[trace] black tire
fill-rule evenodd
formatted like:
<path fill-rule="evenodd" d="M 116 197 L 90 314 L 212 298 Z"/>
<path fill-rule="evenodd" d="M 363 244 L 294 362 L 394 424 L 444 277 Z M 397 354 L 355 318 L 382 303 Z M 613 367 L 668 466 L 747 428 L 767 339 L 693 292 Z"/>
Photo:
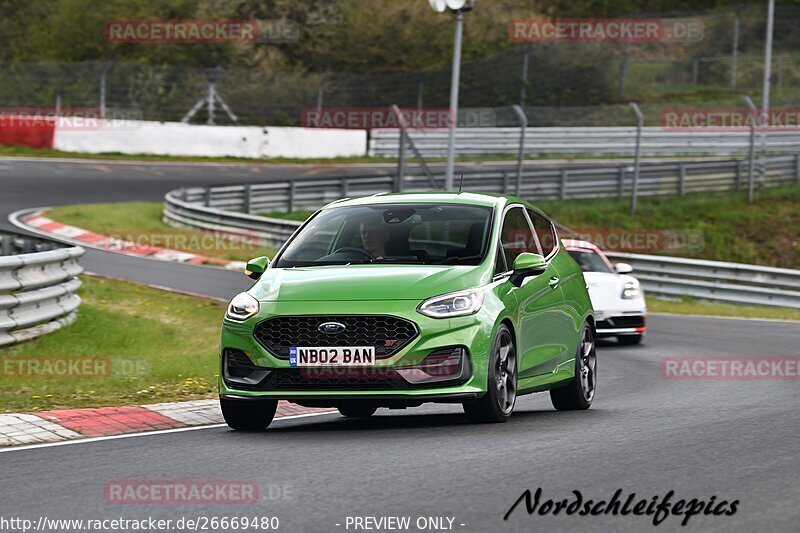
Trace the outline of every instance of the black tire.
<path fill-rule="evenodd" d="M 273 419 L 277 408 L 277 400 L 236 400 L 220 398 L 221 408 L 224 420 L 231 429 L 243 431 L 259 431 L 263 430 L 269 426 Z"/>
<path fill-rule="evenodd" d="M 517 387 L 517 372 L 518 368 L 514 341 L 511 333 L 507 326 L 500 325 L 493 341 L 489 361 L 487 388 L 487 393 L 475 402 L 465 402 L 462 407 L 469 421 L 475 423 L 505 423 L 511 415 L 515 404 Z"/>
<path fill-rule="evenodd" d="M 641 343 L 643 339 L 643 335 L 621 335 L 616 337 L 620 345 L 637 345 Z"/>
<path fill-rule="evenodd" d="M 595 394 L 597 382 L 596 350 L 593 333 L 588 323 L 584 326 L 578 346 L 575 361 L 575 376 L 566 386 L 550 391 L 551 401 L 554 407 L 559 411 L 588 409 L 592 404 Z"/>
<path fill-rule="evenodd" d="M 350 404 L 345 405 L 339 405 L 337 408 L 341 415 L 350 418 L 367 418 L 372 416 L 376 412 L 377 408 L 366 405 Z"/>

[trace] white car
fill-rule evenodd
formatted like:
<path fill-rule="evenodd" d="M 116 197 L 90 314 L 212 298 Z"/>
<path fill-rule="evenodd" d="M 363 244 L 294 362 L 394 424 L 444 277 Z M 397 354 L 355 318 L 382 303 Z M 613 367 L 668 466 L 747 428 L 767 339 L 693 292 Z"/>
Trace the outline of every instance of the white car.
<path fill-rule="evenodd" d="M 617 337 L 619 343 L 627 345 L 639 344 L 646 333 L 646 305 L 643 291 L 638 280 L 629 274 L 633 270 L 631 265 L 626 263 L 612 264 L 604 253 L 595 245 L 587 241 L 564 239 L 563 243 L 568 252 L 582 268 L 596 316 L 597 337 Z"/>

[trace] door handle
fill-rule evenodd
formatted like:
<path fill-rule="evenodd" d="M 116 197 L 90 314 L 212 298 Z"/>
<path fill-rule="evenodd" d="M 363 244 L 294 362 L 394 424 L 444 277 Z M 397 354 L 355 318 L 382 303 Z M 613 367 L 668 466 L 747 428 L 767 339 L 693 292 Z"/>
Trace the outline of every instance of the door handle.
<path fill-rule="evenodd" d="M 559 278 L 554 276 L 555 277 L 551 277 L 549 281 L 549 286 L 554 289 L 557 288 L 558 284 L 559 284 L 560 280 Z"/>

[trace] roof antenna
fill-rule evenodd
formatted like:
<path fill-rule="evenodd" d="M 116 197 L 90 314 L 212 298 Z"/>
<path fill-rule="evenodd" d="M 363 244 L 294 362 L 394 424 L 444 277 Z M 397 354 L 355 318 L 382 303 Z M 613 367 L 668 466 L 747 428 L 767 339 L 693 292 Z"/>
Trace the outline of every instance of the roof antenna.
<path fill-rule="evenodd" d="M 464 173 L 462 172 L 461 174 L 459 188 L 459 193 L 463 192 L 462 191 L 463 181 L 464 177 Z"/>

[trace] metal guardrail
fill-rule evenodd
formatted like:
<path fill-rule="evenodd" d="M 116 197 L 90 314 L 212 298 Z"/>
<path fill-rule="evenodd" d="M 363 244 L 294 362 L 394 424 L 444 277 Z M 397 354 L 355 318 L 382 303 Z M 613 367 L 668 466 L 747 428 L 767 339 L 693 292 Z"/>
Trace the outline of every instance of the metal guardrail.
<path fill-rule="evenodd" d="M 735 303 L 786 307 L 800 309 L 800 270 L 795 270 L 745 264 L 626 253 L 606 252 L 610 258 L 631 263 L 634 269 L 633 275 L 640 281 L 645 291 L 651 294 L 671 297 L 690 296 L 703 299 Z"/>
<path fill-rule="evenodd" d="M 529 156 L 544 154 L 580 154 L 633 156 L 636 148 L 637 127 L 528 127 L 525 138 L 524 153 Z M 726 156 L 747 154 L 750 146 L 750 132 L 745 129 L 741 131 L 668 131 L 660 127 L 644 127 L 642 131 L 641 154 L 645 156 L 710 155 Z M 516 154 L 520 146 L 520 127 L 504 127 L 500 128 L 460 128 L 456 130 L 456 150 L 459 155 Z M 446 157 L 448 130 L 411 131 L 410 135 L 422 157 Z M 369 156 L 397 157 L 400 143 L 400 133 L 397 129 L 385 130 L 376 129 L 370 132 L 368 151 Z M 768 151 L 772 153 L 796 152 L 800 142 L 800 131 L 769 131 Z"/>
<path fill-rule="evenodd" d="M 335 177 L 311 180 L 289 180 L 271 183 L 182 188 L 166 194 L 165 220 L 178 225 L 214 230 L 220 226 L 264 234 L 265 241 L 283 242 L 298 225 L 282 219 L 267 220 L 253 214 L 317 209 L 337 199 L 395 191 L 431 189 L 428 175 L 404 175 L 401 180 L 393 175 L 361 177 Z M 524 169 L 519 185 L 519 197 L 535 200 L 629 196 L 632 186 L 634 170 L 629 163 L 587 163 L 558 166 L 538 165 Z M 643 196 L 666 195 L 739 189 L 746 188 L 749 164 L 745 159 L 704 161 L 679 161 L 642 163 L 639 174 L 638 194 Z M 464 172 L 463 190 L 507 194 L 515 193 L 517 188 L 517 168 L 513 164 L 499 167 Z M 759 185 L 768 186 L 800 182 L 800 154 L 766 157 L 764 177 Z M 435 178 L 436 184 L 441 186 L 443 180 L 440 176 Z"/>
<path fill-rule="evenodd" d="M 16 234 L 0 234 L 0 326 L 0 346 L 21 342 L 58 329 L 73 322 L 81 301 L 76 292 L 82 285 L 77 276 L 84 271 L 77 260 L 86 252 L 80 247 L 67 247 L 40 239 Z"/>

